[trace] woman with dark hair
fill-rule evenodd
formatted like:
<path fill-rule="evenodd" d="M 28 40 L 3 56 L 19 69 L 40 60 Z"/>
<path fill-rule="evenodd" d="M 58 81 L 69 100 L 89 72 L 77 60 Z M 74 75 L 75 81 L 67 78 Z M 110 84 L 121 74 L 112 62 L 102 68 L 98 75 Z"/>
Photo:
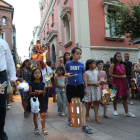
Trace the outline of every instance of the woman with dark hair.
<path fill-rule="evenodd" d="M 63 56 L 63 60 L 64 66 L 66 63 L 66 62 L 70 61 L 70 53 L 69 52 L 65 52 Z"/>
<path fill-rule="evenodd" d="M 112 89 L 114 85 L 115 87 L 116 85 L 116 88 L 117 92 L 116 97 L 122 97 L 124 109 L 125 111 L 125 115 L 128 117 L 133 117 L 134 119 L 135 115 L 134 115 L 128 111 L 127 96 L 128 96 L 126 83 L 125 79 L 126 77 L 124 64 L 123 66 L 122 61 L 122 56 L 120 52 L 116 52 L 114 56 L 113 64 L 111 65 L 110 72 L 110 77 L 112 77 Z M 114 108 L 114 115 L 117 116 L 118 116 L 117 108 L 117 104 L 116 100 L 113 104 Z"/>
<path fill-rule="evenodd" d="M 38 58 L 35 62 L 37 68 L 41 69 L 42 75 L 43 77 L 43 81 L 45 84 L 46 91 L 45 98 L 47 104 L 47 108 L 48 110 L 48 106 L 49 94 L 50 88 L 47 86 L 45 78 L 46 78 L 46 74 L 48 74 L 51 79 L 52 75 L 52 71 L 50 67 L 48 65 L 46 68 L 46 64 L 42 61 L 44 60 L 39 59 Z"/>
<path fill-rule="evenodd" d="M 22 82 L 25 80 L 28 84 L 29 83 L 31 82 L 31 75 L 32 71 L 31 64 L 31 60 L 30 59 L 26 59 L 22 64 L 18 70 L 17 73 L 18 80 Z M 24 109 L 24 116 L 25 118 L 28 117 L 28 113 L 26 112 L 26 108 L 28 104 L 30 97 L 29 92 L 24 92 L 22 89 L 20 93 L 21 93 L 22 103 L 22 105 Z"/>

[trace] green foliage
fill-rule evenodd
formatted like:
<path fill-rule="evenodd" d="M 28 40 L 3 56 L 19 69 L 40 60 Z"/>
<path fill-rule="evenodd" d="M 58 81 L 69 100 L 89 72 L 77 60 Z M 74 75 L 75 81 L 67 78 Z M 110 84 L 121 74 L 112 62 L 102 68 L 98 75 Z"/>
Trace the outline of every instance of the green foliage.
<path fill-rule="evenodd" d="M 120 37 L 125 36 L 130 39 L 130 42 L 135 39 L 140 37 L 140 2 L 135 4 L 132 2 L 127 4 L 129 5 L 127 6 L 126 6 L 123 4 L 118 6 L 114 5 L 113 8 L 116 12 L 116 14 L 113 13 L 115 12 L 107 13 L 107 23 L 111 25 L 109 28 L 110 28 L 114 26 L 114 24 L 112 24 L 113 20 L 117 21 L 116 22 L 115 27 L 115 31 L 113 36 L 117 36 L 119 41 Z M 106 27 L 105 27 L 106 31 L 108 28 Z"/>

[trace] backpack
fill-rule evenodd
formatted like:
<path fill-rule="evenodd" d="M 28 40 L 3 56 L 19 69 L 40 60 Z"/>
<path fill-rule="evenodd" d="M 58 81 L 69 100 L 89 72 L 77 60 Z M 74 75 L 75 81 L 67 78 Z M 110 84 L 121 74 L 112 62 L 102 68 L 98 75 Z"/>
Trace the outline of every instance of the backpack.
<path fill-rule="evenodd" d="M 46 76 L 45 80 L 46 80 L 47 87 L 52 87 L 52 82 L 50 77 L 47 71 L 47 66 L 46 68 Z"/>

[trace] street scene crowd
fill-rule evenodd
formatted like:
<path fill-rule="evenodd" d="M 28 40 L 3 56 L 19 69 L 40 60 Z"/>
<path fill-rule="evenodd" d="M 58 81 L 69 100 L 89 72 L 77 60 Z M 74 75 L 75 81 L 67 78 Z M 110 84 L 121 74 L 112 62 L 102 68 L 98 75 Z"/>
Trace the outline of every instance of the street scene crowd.
<path fill-rule="evenodd" d="M 48 110 L 49 98 L 50 94 L 52 94 L 54 103 L 57 102 L 58 108 L 58 115 L 65 116 L 66 114 L 66 107 L 68 111 L 68 125 L 73 128 L 70 105 L 72 98 L 79 98 L 82 103 L 83 112 L 83 120 L 82 131 L 88 134 L 94 134 L 93 130 L 86 125 L 86 121 L 91 122 L 102 124 L 102 122 L 99 118 L 102 114 L 98 114 L 98 110 L 103 107 L 103 117 L 107 119 L 112 119 L 107 113 L 107 107 L 109 104 L 104 103 L 102 99 L 102 91 L 106 89 L 110 89 L 115 87 L 116 93 L 116 97 L 113 103 L 112 112 L 116 117 L 120 114 L 117 110 L 117 104 L 122 101 L 124 108 L 124 116 L 133 118 L 137 117 L 129 111 L 128 104 L 133 105 L 132 99 L 140 100 L 140 93 L 139 89 L 140 85 L 140 81 L 139 72 L 140 74 L 139 61 L 136 65 L 129 61 L 130 56 L 127 52 L 122 56 L 121 52 L 115 52 L 113 62 L 104 62 L 104 60 L 96 60 L 90 59 L 86 61 L 86 65 L 80 62 L 81 56 L 83 52 L 79 47 L 74 47 L 71 51 L 71 53 L 67 52 L 63 55 L 63 58 L 60 58 L 58 67 L 50 61 L 46 62 L 46 64 L 40 59 L 35 60 L 35 67 L 31 69 L 31 60 L 27 58 L 17 70 L 15 69 L 13 60 L 11 56 L 10 50 L 6 41 L 0 39 L 0 45 L 1 49 L 0 58 L 5 58 L 2 60 L 0 60 L 0 79 L 1 83 L 0 114 L 0 140 L 7 140 L 8 136 L 4 130 L 6 110 L 10 110 L 11 106 L 10 102 L 14 102 L 13 94 L 20 94 L 22 101 L 22 106 L 24 110 L 24 114 L 23 114 L 25 118 L 29 117 L 29 113 L 33 113 L 34 131 L 35 135 L 39 135 L 40 131 L 38 127 L 38 116 L 40 113 L 42 129 L 42 133 L 44 136 L 48 135 L 47 129 L 45 127 L 45 114 Z M 34 111 L 32 103 L 37 101 L 30 100 L 34 98 L 38 100 L 39 104 L 38 105 L 39 110 Z M 21 83 L 27 83 L 29 88 L 26 92 L 23 88 L 16 88 Z M 94 109 L 95 118 L 91 118 L 89 113 L 90 108 Z M 136 88 L 136 89 L 130 84 L 134 79 Z M 7 86 L 3 85 L 6 80 Z M 11 90 L 10 87 L 14 87 Z"/>

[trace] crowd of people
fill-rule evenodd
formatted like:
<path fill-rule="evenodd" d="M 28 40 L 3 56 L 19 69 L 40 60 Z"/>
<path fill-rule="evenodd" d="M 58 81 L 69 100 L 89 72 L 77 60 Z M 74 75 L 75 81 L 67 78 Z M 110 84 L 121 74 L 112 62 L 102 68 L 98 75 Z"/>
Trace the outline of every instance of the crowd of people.
<path fill-rule="evenodd" d="M 66 107 L 68 111 L 68 125 L 72 128 L 72 123 L 70 105 L 72 98 L 79 97 L 82 103 L 83 112 L 83 121 L 82 131 L 88 134 L 93 134 L 93 130 L 86 125 L 86 121 L 91 122 L 94 120 L 90 116 L 89 110 L 93 106 L 95 116 L 94 123 L 103 123 L 99 118 L 99 114 L 98 110 L 101 105 L 103 108 L 103 117 L 108 119 L 112 119 L 107 113 L 107 104 L 103 104 L 101 101 L 102 91 L 107 88 L 111 89 L 115 85 L 117 93 L 115 102 L 113 102 L 113 106 L 114 110 L 113 114 L 118 117 L 117 104 L 121 99 L 124 107 L 125 116 L 135 118 L 136 116 L 129 111 L 128 106 L 128 100 L 131 106 L 133 103 L 131 99 L 135 99 L 135 95 L 133 90 L 130 91 L 130 82 L 133 77 L 137 76 L 138 85 L 140 86 L 140 79 L 139 75 L 140 71 L 139 67 L 139 63 L 134 65 L 129 60 L 130 57 L 128 53 L 124 53 L 124 62 L 123 57 L 120 52 L 115 52 L 113 62 L 107 61 L 105 64 L 103 60 L 95 60 L 91 59 L 87 60 L 85 64 L 79 61 L 81 59 L 82 51 L 79 47 L 74 47 L 71 51 L 71 53 L 67 52 L 64 54 L 63 58 L 60 58 L 58 67 L 56 67 L 56 64 L 52 64 L 51 61 L 46 62 L 46 64 L 40 59 L 36 60 L 34 69 L 31 68 L 31 60 L 27 59 L 25 60 L 15 74 L 15 70 L 8 67 L 8 71 L 9 75 L 7 77 L 9 80 L 8 84 L 10 85 L 10 80 L 11 82 L 12 86 L 15 86 L 15 90 L 17 90 L 15 81 L 25 82 L 29 84 L 29 91 L 20 90 L 21 100 L 22 98 L 22 104 L 24 111 L 24 116 L 26 119 L 31 111 L 30 97 L 38 97 L 40 105 L 39 110 L 40 116 L 42 120 L 42 132 L 45 136 L 49 134 L 45 128 L 45 114 L 48 110 L 49 106 L 49 97 L 52 92 L 53 102 L 57 102 L 58 108 L 58 115 L 65 116 L 66 114 Z M 39 135 L 40 133 L 37 122 L 37 115 L 33 113 L 33 120 L 35 127 L 34 131 L 36 135 Z M 4 123 L 0 121 L 0 138 L 4 137 L 8 138 L 4 130 Z M 12 96 L 7 93 L 7 109 L 10 109 L 10 105 L 9 100 L 13 101 Z M 0 119 L 1 117 L 4 121 L 6 112 L 3 112 L 4 116 L 0 115 Z M 50 77 L 49 84 L 46 80 L 46 76 Z M 2 82 L 1 77 L 3 70 L 0 69 L 0 79 Z M 14 77 L 13 81 L 9 78 Z M 132 93 L 132 98 L 129 94 Z M 5 100 L 6 103 L 6 96 L 4 96 Z M 0 113 L 3 111 L 0 109 Z M 5 76 L 7 74 L 4 72 Z M 4 69 L 7 70 L 7 68 Z M 1 103 L 1 97 L 0 100 Z"/>

